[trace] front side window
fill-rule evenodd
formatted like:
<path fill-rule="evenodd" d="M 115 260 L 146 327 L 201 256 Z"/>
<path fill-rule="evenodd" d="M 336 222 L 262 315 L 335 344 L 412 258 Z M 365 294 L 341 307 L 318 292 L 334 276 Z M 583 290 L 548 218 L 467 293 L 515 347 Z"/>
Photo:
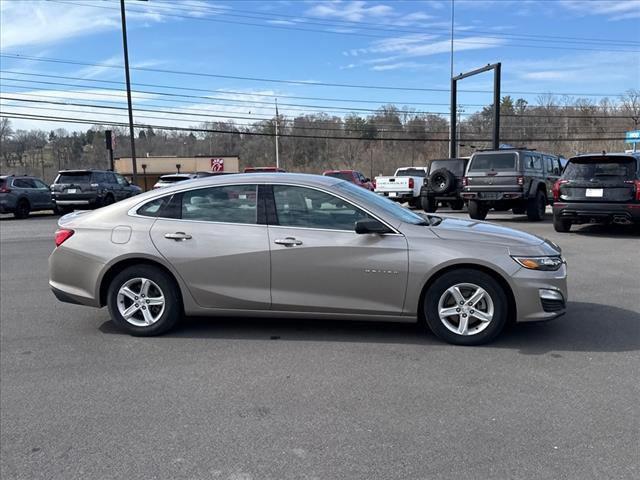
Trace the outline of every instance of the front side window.
<path fill-rule="evenodd" d="M 34 188 L 43 189 L 49 189 L 49 186 L 47 185 L 42 181 L 38 179 L 32 179 L 33 185 L 34 183 Z"/>
<path fill-rule="evenodd" d="M 248 224 L 257 224 L 257 185 L 233 185 L 205 188 L 187 191 L 182 194 L 181 211 L 181 219 L 186 220 Z"/>
<path fill-rule="evenodd" d="M 118 174 L 115 174 L 115 177 L 118 184 L 122 186 L 127 186 L 129 185 L 125 178 Z"/>
<path fill-rule="evenodd" d="M 283 226 L 321 229 L 354 231 L 356 221 L 372 217 L 352 204 L 330 194 L 310 188 L 294 186 L 274 185 L 273 189 L 277 216 L 279 225 Z"/>

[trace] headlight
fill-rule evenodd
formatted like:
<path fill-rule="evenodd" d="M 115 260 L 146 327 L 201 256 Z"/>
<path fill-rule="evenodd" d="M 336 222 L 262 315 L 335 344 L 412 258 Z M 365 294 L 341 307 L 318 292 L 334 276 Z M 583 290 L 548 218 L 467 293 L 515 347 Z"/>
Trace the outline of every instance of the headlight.
<path fill-rule="evenodd" d="M 555 271 L 559 269 L 564 262 L 563 258 L 559 256 L 524 257 L 513 256 L 512 258 L 523 267 L 531 270 L 548 271 Z"/>

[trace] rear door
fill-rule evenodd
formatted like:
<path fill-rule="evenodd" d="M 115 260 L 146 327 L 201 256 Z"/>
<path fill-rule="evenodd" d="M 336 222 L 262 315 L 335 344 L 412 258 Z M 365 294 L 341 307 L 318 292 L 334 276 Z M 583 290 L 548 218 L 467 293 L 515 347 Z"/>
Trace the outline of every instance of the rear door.
<path fill-rule="evenodd" d="M 308 187 L 285 185 L 273 185 L 273 207 L 267 207 L 267 211 L 274 212 L 270 218 L 269 232 L 271 252 L 271 293 L 274 310 L 362 314 L 401 314 L 403 307 L 408 271 L 408 252 L 406 238 L 399 234 L 377 235 L 357 234 L 354 229 L 356 220 L 369 217 L 367 213 L 349 202 L 326 192 Z"/>
<path fill-rule="evenodd" d="M 560 200 L 575 202 L 622 203 L 635 201 L 635 188 L 634 181 L 637 177 L 637 160 L 630 156 L 622 156 L 608 155 L 601 156 L 575 157 L 569 160 L 562 177 L 563 182 L 560 186 Z"/>
<path fill-rule="evenodd" d="M 96 195 L 91 193 L 92 189 L 91 185 L 92 181 L 92 171 L 71 171 L 69 172 L 61 172 L 55 181 L 54 186 L 54 190 L 59 193 L 57 198 L 61 200 L 70 199 L 78 200 L 87 199 L 85 200 L 93 199 Z"/>
<path fill-rule="evenodd" d="M 190 190 L 173 195 L 169 205 L 161 211 L 150 232 L 152 240 L 157 249 L 175 268 L 187 286 L 197 304 L 205 308 L 263 310 L 269 308 L 271 303 L 270 288 L 270 258 L 267 226 L 258 222 L 257 184 L 208 187 Z"/>

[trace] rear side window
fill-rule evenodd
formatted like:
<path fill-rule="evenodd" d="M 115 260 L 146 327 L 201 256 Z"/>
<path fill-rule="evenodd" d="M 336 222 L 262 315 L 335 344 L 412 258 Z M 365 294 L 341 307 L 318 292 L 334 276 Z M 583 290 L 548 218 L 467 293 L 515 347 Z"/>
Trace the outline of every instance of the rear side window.
<path fill-rule="evenodd" d="M 170 197 L 162 197 L 151 201 L 145 204 L 137 210 L 136 214 L 149 217 L 158 217 L 163 208 L 169 201 Z"/>
<path fill-rule="evenodd" d="M 618 179 L 623 180 L 631 180 L 635 179 L 637 167 L 635 159 L 631 158 L 607 159 L 597 158 L 571 159 L 567 165 L 562 178 L 569 180 L 589 180 L 593 179 L 598 180 L 614 180 Z"/>
<path fill-rule="evenodd" d="M 181 219 L 187 220 L 230 223 L 257 224 L 257 185 L 231 185 L 186 191 L 182 194 Z"/>
<path fill-rule="evenodd" d="M 516 170 L 516 153 L 483 153 L 474 155 L 469 168 L 469 171 L 482 171 L 486 170 L 505 171 L 511 171 Z"/>
<path fill-rule="evenodd" d="M 351 172 L 329 172 L 324 175 L 331 177 L 353 182 L 353 176 Z"/>
<path fill-rule="evenodd" d="M 16 178 L 18 179 L 14 179 L 12 185 L 16 188 L 36 188 L 34 183 L 33 183 L 31 179 L 25 178 Z"/>
<path fill-rule="evenodd" d="M 541 156 L 528 154 L 524 156 L 524 165 L 525 169 L 532 170 L 542 170 L 542 161 Z"/>
<path fill-rule="evenodd" d="M 64 173 L 60 173 L 55 183 L 61 184 L 82 183 L 91 183 L 91 172 L 66 172 Z"/>

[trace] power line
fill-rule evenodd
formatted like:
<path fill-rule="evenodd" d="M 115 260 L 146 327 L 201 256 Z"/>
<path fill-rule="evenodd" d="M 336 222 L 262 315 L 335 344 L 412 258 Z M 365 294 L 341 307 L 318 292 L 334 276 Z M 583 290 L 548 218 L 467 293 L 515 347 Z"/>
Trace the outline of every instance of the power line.
<path fill-rule="evenodd" d="M 146 67 L 129 67 L 133 70 L 180 75 L 217 78 L 271 83 L 275 83 L 310 86 L 389 90 L 399 91 L 442 92 L 448 93 L 450 89 L 440 88 L 403 87 L 376 85 L 351 84 L 309 81 L 289 80 L 253 77 L 225 75 L 202 72 L 194 72 Z M 122 69 L 121 65 L 94 63 L 46 57 L 1 53 L 0 57 L 24 60 L 75 65 Z M 621 94 L 604 93 L 550 92 L 516 91 L 504 91 L 505 94 L 540 95 L 609 97 L 610 96 L 617 97 Z M 492 93 L 490 90 L 468 90 L 457 90 L 466 93 Z"/>

